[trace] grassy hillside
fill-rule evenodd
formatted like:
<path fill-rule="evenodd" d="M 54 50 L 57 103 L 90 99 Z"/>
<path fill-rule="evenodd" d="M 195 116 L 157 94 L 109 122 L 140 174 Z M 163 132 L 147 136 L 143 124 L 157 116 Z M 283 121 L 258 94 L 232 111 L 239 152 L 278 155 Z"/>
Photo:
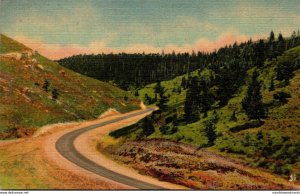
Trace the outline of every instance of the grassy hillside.
<path fill-rule="evenodd" d="M 21 44 L 1 34 L 0 79 L 0 138 L 9 138 L 20 137 L 32 134 L 38 127 L 48 124 L 62 122 L 85 119 L 91 119 L 96 117 L 109 108 L 116 108 L 118 111 L 123 112 L 138 108 L 139 102 L 131 94 L 109 84 L 90 78 L 84 76 L 67 69 L 33 51 Z M 17 53 L 22 53 L 27 52 L 30 54 L 24 54 L 19 58 L 11 55 L 12 52 Z"/>
<path fill-rule="evenodd" d="M 215 141 L 215 145 L 209 148 L 210 150 L 238 160 L 252 166 L 265 168 L 274 173 L 279 174 L 287 178 L 289 174 L 294 172 L 300 176 L 300 114 L 300 72 L 299 68 L 300 56 L 300 47 L 299 46 L 285 52 L 284 54 L 271 61 L 265 61 L 264 65 L 255 69 L 260 73 L 259 79 L 262 84 L 261 90 L 263 98 L 263 102 L 267 110 L 267 117 L 260 122 L 248 119 L 241 105 L 244 98 L 253 72 L 255 68 L 249 70 L 246 77 L 246 83 L 236 92 L 225 106 L 212 108 L 208 113 L 208 117 L 202 117 L 199 121 L 189 124 L 182 122 L 176 125 L 171 121 L 175 111 L 178 118 L 182 118 L 186 91 L 184 90 L 180 93 L 171 91 L 181 85 L 182 76 L 176 78 L 172 80 L 162 82 L 162 86 L 168 89 L 167 94 L 170 100 L 168 104 L 171 113 L 166 113 L 154 126 L 156 131 L 145 139 L 164 139 L 191 144 L 200 148 L 206 147 L 208 142 L 205 127 L 206 122 L 217 117 L 216 127 L 217 137 Z M 287 69 L 293 70 L 293 75 L 289 82 L 275 80 L 277 69 L 283 64 L 288 64 Z M 139 94 L 142 101 L 146 92 L 152 98 L 154 94 L 153 89 L 156 84 L 151 84 L 140 90 Z M 143 129 L 137 128 L 125 138 L 133 140 L 138 138 Z M 199 74 L 204 77 L 210 74 L 206 69 Z M 274 90 L 269 91 L 271 80 L 274 80 Z M 287 98 L 280 99 L 276 98 L 280 94 L 285 94 Z M 167 126 L 168 129 L 162 130 L 162 125 Z"/>

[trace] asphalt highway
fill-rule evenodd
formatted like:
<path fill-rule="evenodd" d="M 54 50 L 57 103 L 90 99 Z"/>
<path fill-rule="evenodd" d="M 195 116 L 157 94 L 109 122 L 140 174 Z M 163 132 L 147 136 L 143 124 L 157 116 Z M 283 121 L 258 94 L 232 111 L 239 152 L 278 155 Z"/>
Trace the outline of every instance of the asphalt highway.
<path fill-rule="evenodd" d="M 147 108 L 147 109 L 127 115 L 106 121 L 91 125 L 91 126 L 84 127 L 68 133 L 64 135 L 58 139 L 55 145 L 57 151 L 64 157 L 73 163 L 80 167 L 98 175 L 123 184 L 139 189 L 152 190 L 158 189 L 160 190 L 164 189 L 164 188 L 138 180 L 132 178 L 118 173 L 110 170 L 90 160 L 78 152 L 74 146 L 74 142 L 77 137 L 86 132 L 94 129 L 100 127 L 133 117 L 142 114 L 153 111 L 153 108 Z"/>

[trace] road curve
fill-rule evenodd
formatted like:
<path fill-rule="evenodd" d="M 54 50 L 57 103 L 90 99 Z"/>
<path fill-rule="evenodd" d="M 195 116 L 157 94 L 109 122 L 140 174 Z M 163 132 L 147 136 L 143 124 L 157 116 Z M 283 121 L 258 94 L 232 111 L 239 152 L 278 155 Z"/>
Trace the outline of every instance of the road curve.
<path fill-rule="evenodd" d="M 66 134 L 61 137 L 56 141 L 55 146 L 56 150 L 64 157 L 68 160 L 80 167 L 89 171 L 96 174 L 114 181 L 121 183 L 140 189 L 152 190 L 157 189 L 165 189 L 165 188 L 151 184 L 138 180 L 132 178 L 118 173 L 110 170 L 90 160 L 78 152 L 75 147 L 74 144 L 75 139 L 82 134 L 93 129 L 117 122 L 123 120 L 149 112 L 151 112 L 155 109 L 151 108 L 147 108 L 147 109 L 127 115 L 106 121 L 101 122 L 96 124 L 81 128 Z"/>

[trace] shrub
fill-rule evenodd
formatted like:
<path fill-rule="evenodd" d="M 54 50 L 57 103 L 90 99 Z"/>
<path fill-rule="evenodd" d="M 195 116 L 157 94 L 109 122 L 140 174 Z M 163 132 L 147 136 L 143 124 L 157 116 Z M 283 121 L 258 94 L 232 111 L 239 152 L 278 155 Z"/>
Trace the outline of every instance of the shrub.
<path fill-rule="evenodd" d="M 55 88 L 52 90 L 52 100 L 55 101 L 58 99 L 59 95 L 59 90 Z"/>
<path fill-rule="evenodd" d="M 109 136 L 116 138 L 118 138 L 122 136 L 125 136 L 131 133 L 137 129 L 137 125 L 139 124 L 134 124 L 129 126 L 113 131 L 109 133 Z"/>
<path fill-rule="evenodd" d="M 256 128 L 261 126 L 265 123 L 264 122 L 259 120 L 255 120 L 250 122 L 245 123 L 245 124 L 230 128 L 230 131 L 233 132 L 237 132 L 251 128 Z"/>
<path fill-rule="evenodd" d="M 281 91 L 279 92 L 278 92 L 274 94 L 273 95 L 273 99 L 281 103 L 287 103 L 287 98 L 291 98 L 291 95 L 288 93 Z"/>
<path fill-rule="evenodd" d="M 170 129 L 170 126 L 164 125 L 159 128 L 159 129 L 162 134 L 165 135 L 167 134 L 169 129 Z"/>

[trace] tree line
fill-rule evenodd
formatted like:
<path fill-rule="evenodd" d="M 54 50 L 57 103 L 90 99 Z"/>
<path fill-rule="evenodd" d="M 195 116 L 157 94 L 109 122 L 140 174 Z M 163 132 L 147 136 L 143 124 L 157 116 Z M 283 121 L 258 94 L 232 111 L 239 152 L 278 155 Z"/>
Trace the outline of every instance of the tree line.
<path fill-rule="evenodd" d="M 125 53 L 112 54 L 103 54 L 77 55 L 58 60 L 59 64 L 82 74 L 104 81 L 112 81 L 120 87 L 127 90 L 131 87 L 138 88 L 154 82 L 173 79 L 177 76 L 188 73 L 197 69 L 201 69 L 207 67 L 224 75 L 230 73 L 228 76 L 221 76 L 219 80 L 220 84 L 224 84 L 231 83 L 235 85 L 232 90 L 239 86 L 231 79 L 232 75 L 237 75 L 240 73 L 239 68 L 243 71 L 249 67 L 262 65 L 266 58 L 274 58 L 286 50 L 300 44 L 299 32 L 293 32 L 292 36 L 286 39 L 280 34 L 276 38 L 273 31 L 271 33 L 269 39 L 265 40 L 262 39 L 254 42 L 250 40 L 244 43 L 229 45 L 222 48 L 216 51 L 207 53 L 208 52 L 176 53 L 174 52 L 166 54 L 164 52 L 148 54 L 142 53 L 129 54 Z M 242 77 L 242 74 L 237 77 Z"/>

